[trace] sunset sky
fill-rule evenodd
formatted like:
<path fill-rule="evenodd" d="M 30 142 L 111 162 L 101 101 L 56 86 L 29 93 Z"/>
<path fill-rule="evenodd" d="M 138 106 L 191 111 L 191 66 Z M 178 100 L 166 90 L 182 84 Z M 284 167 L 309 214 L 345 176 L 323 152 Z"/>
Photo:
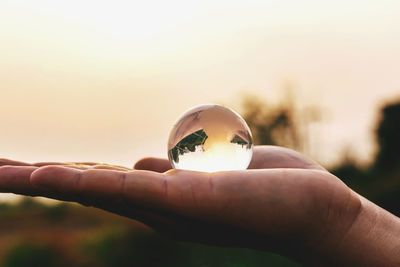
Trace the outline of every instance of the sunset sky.
<path fill-rule="evenodd" d="M 357 1 L 353 0 L 318 1 L 304 0 L 252 1 L 71 1 L 37 0 L 33 1 L 2 0 L 0 4 L 0 110 L 1 114 L 0 157 L 29 161 L 55 160 L 66 161 L 98 161 L 131 166 L 139 158 L 145 156 L 167 156 L 167 138 L 174 121 L 188 108 L 201 103 L 221 103 L 239 110 L 243 92 L 250 92 L 274 104 L 285 97 L 284 86 L 291 82 L 298 107 L 315 106 L 320 108 L 323 120 L 313 128 L 314 154 L 323 164 L 332 164 L 340 158 L 345 147 L 349 146 L 360 159 L 369 160 L 374 150 L 372 131 L 376 125 L 378 109 L 385 101 L 400 97 L 400 0 Z"/>

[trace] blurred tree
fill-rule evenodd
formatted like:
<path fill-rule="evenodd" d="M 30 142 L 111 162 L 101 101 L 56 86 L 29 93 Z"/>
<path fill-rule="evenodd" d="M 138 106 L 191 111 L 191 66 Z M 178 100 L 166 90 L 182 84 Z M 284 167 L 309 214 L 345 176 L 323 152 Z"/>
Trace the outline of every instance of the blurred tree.
<path fill-rule="evenodd" d="M 318 121 L 322 118 L 319 113 L 319 109 L 310 107 L 300 110 L 296 107 L 291 90 L 288 90 L 284 101 L 277 105 L 271 105 L 261 100 L 258 96 L 246 95 L 242 104 L 242 114 L 253 134 L 254 144 L 259 145 L 275 145 L 287 147 L 304 153 L 309 155 L 309 144 L 308 127 L 310 123 Z"/>
<path fill-rule="evenodd" d="M 398 204 L 400 201 L 400 110 L 400 102 L 397 103 L 387 104 L 381 109 L 381 117 L 377 124 L 376 135 L 378 148 L 376 157 L 373 163 L 369 166 L 362 168 L 358 166 L 356 160 L 344 157 L 341 163 L 330 171 L 341 179 L 354 190 L 386 209 L 399 216 L 400 214 L 400 207 Z"/>
<path fill-rule="evenodd" d="M 300 144 L 298 128 L 293 119 L 293 112 L 290 107 L 281 107 L 277 109 L 270 108 L 269 106 L 259 100 L 250 98 L 246 98 L 243 104 L 244 110 L 243 116 L 251 129 L 255 144 L 262 145 L 260 144 L 279 145 L 286 146 L 299 149 Z"/>
<path fill-rule="evenodd" d="M 381 112 L 381 120 L 379 125 L 377 129 L 377 139 L 379 148 L 375 164 L 375 168 L 381 172 L 388 172 L 392 171 L 396 168 L 400 167 L 400 103 L 390 104 L 384 107 Z"/>

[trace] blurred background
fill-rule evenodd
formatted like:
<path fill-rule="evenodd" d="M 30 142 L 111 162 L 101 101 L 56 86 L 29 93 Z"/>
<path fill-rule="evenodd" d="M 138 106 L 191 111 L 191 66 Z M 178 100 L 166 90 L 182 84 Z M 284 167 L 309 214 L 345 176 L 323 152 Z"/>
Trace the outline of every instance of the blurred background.
<path fill-rule="evenodd" d="M 243 115 L 252 130 L 256 144 L 273 144 L 293 148 L 318 161 L 356 191 L 394 213 L 400 215 L 400 4 L 397 0 L 357 0 L 315 1 L 311 0 L 225 1 L 98 1 L 2 0 L 0 4 L 0 111 L 1 115 L 0 157 L 32 162 L 45 161 L 96 161 L 128 166 L 144 156 L 166 156 L 168 134 L 175 120 L 187 109 L 197 104 L 216 103 L 231 107 Z M 35 198 L 24 198 L 9 194 L 0 194 L 0 266 L 296 266 L 296 264 L 277 255 L 244 249 L 219 248 L 172 241 L 154 233 L 139 223 L 90 208 Z"/>

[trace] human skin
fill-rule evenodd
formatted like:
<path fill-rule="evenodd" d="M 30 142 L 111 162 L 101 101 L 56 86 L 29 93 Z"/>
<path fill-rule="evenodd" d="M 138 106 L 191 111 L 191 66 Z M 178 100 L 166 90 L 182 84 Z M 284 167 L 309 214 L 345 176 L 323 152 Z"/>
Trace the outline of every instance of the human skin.
<path fill-rule="evenodd" d="M 369 201 L 349 188 L 339 179 L 311 160 L 292 150 L 271 146 L 255 146 L 253 158 L 248 170 L 209 173 L 179 170 L 170 170 L 169 160 L 156 158 L 145 158 L 136 163 L 134 169 L 111 165 L 94 163 L 69 163 L 47 162 L 32 164 L 4 159 L 0 159 L 0 191 L 32 196 L 41 196 L 68 201 L 72 201 L 102 209 L 143 222 L 154 229 L 175 239 L 222 246 L 245 247 L 278 253 L 305 265 L 320 266 L 400 266 L 400 219 Z"/>

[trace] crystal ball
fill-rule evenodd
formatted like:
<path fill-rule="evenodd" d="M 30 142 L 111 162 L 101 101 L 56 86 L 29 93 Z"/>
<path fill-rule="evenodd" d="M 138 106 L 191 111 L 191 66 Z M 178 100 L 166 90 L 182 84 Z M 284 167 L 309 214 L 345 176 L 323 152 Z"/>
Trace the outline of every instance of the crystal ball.
<path fill-rule="evenodd" d="M 226 107 L 214 104 L 207 104 L 194 107 L 186 111 L 177 121 L 174 125 L 169 136 L 168 145 L 168 154 L 169 160 L 173 168 L 197 171 L 210 172 L 232 170 L 243 170 L 247 168 L 251 160 L 253 151 L 253 144 L 251 132 L 245 120 L 237 113 L 231 109 Z"/>

